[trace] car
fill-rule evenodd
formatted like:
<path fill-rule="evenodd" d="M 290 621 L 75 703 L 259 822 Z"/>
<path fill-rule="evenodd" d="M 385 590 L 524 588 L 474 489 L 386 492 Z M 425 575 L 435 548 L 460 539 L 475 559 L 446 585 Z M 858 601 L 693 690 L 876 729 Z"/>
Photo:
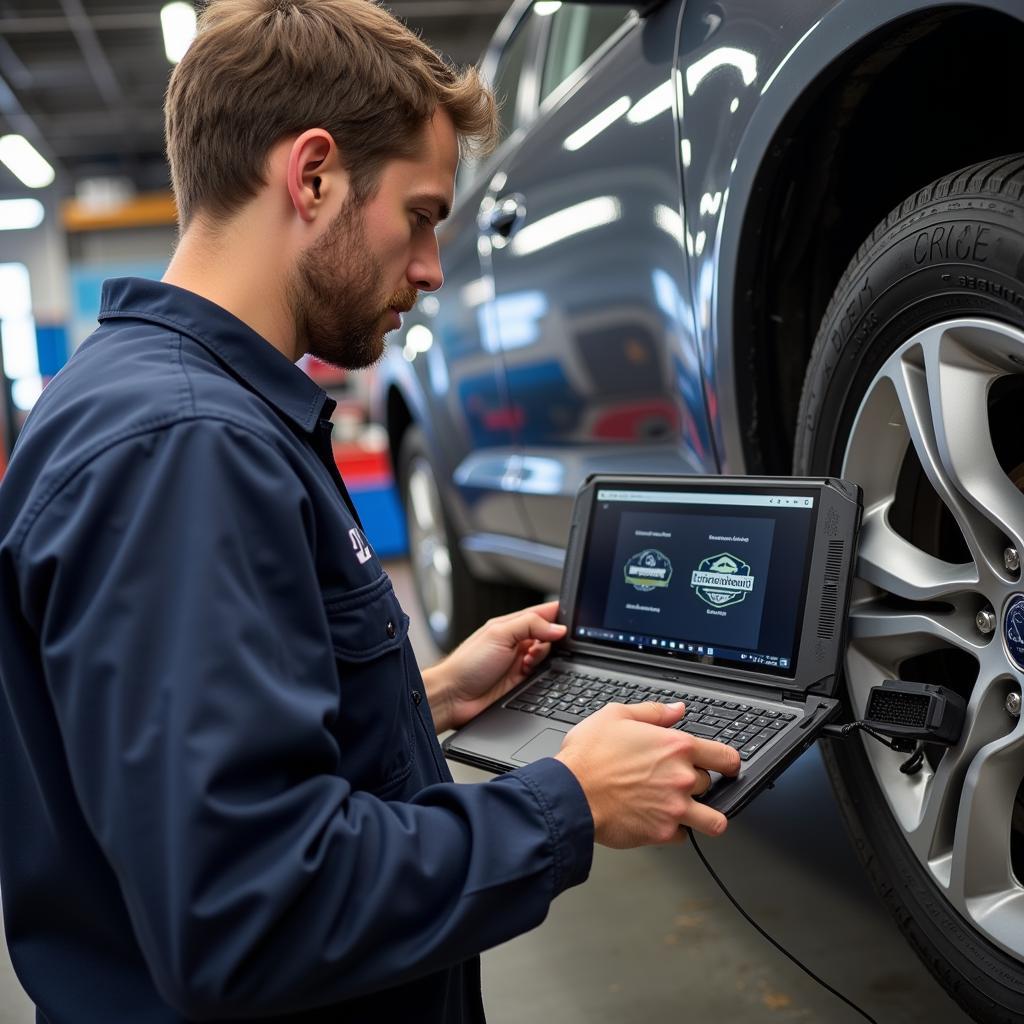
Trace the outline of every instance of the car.
<path fill-rule="evenodd" d="M 967 700 L 965 730 L 953 747 L 927 746 L 919 771 L 869 738 L 830 743 L 823 756 L 858 853 L 911 943 L 944 986 L 977 1021 L 1024 1019 L 1024 728 L 1021 723 L 1024 508 L 1024 121 L 1013 113 L 1018 55 L 1024 51 L 1024 9 L 1018 0 L 763 0 L 669 0 L 644 6 L 523 1 L 512 4 L 482 62 L 500 98 L 506 138 L 491 156 L 460 167 L 453 216 L 437 233 L 447 282 L 412 311 L 377 374 L 376 409 L 389 434 L 408 523 L 416 584 L 435 642 L 448 649 L 489 614 L 558 588 L 573 495 L 593 471 L 844 475 L 863 486 L 865 515 L 850 619 L 844 690 L 847 713 L 860 718 L 871 688 L 888 678 L 942 684 Z"/>

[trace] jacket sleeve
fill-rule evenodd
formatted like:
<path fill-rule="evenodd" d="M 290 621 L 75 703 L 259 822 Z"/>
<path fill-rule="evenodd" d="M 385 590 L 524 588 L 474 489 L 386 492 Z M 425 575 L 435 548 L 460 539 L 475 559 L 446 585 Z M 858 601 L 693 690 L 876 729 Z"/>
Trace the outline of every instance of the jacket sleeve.
<path fill-rule="evenodd" d="M 483 785 L 434 785 L 403 804 L 354 791 L 340 774 L 338 744 L 328 725 L 339 709 L 339 686 L 316 569 L 316 529 L 308 496 L 282 452 L 256 435 L 220 421 L 193 420 L 122 441 L 96 456 L 46 502 L 18 551 L 23 603 L 39 638 L 44 669 L 82 813 L 115 874 L 146 963 L 163 998 L 191 1020 L 285 1014 L 386 988 L 447 966 L 536 926 L 557 894 L 587 877 L 592 854 L 593 824 L 581 788 L 562 763 L 548 759 Z"/>

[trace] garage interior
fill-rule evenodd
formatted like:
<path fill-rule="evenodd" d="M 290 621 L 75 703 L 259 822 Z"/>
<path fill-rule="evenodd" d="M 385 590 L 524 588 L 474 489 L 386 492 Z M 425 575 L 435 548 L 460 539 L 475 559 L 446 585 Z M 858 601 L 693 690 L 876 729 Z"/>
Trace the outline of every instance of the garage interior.
<path fill-rule="evenodd" d="M 0 475 L 6 462 L 3 443 L 18 431 L 41 388 L 92 328 L 102 279 L 130 272 L 157 278 L 177 240 L 163 144 L 162 99 L 170 66 L 164 51 L 157 0 L 0 0 L 0 134 L 25 136 L 55 169 L 55 183 L 30 194 L 41 203 L 41 223 L 25 231 L 0 231 L 0 264 L 27 267 L 31 312 L 40 347 L 37 361 L 24 366 L 6 353 L 9 392 L 0 429 Z M 725 1020 L 736 1024 L 843 1023 L 861 1019 L 771 947 L 734 909 L 687 845 L 618 852 L 597 847 L 590 881 L 560 896 L 542 927 L 483 955 L 484 1004 L 491 1024 L 536 1021 L 581 1024 Z M 970 1020 L 941 989 L 898 931 L 857 861 L 815 746 L 733 823 L 722 840 L 703 840 L 700 846 L 736 900 L 775 940 L 829 984 L 886 1024 L 958 1024 Z M 756 316 L 741 340 L 751 371 L 743 384 L 773 427 L 771 445 L 749 446 L 752 471 L 788 472 L 800 382 L 794 365 L 765 365 L 755 353 L 765 334 L 790 329 L 804 359 L 836 275 L 836 260 L 853 244 L 845 235 L 827 252 L 803 251 L 799 259 L 821 277 L 810 292 L 768 266 L 765 286 L 752 297 Z M 414 588 L 383 427 L 370 419 L 367 381 L 308 364 L 308 372 L 341 401 L 335 437 L 342 473 L 388 527 L 380 550 L 411 623 L 410 636 L 421 668 L 441 658 L 424 623 Z M 509 6 L 506 0 L 396 0 L 385 5 L 458 63 L 476 61 Z M 817 134 L 778 154 L 778 180 L 795 181 L 799 168 L 819 157 L 826 172 L 813 188 L 835 188 L 870 229 L 893 189 L 902 195 L 918 180 L 913 168 L 898 168 L 899 184 L 861 186 L 863 167 L 846 162 L 843 173 L 828 138 Z M 0 1024 L 31 1024 L 35 1011 L 18 984 L 4 945 L 0 958 Z M 818 125 L 839 112 L 855 121 L 849 110 L 855 77 L 806 116 Z M 778 182 L 762 196 L 772 230 L 791 207 L 792 197 Z M 990 104 L 976 118 L 978 135 L 1012 135 L 1003 114 Z M 29 198 L 29 190 L 5 167 L 0 165 L 0 200 Z M 992 61 L 992 89 L 1004 85 L 1011 65 L 1002 59 Z M 483 782 L 485 773 L 452 764 L 457 782 Z M 864 154 L 866 131 L 855 124 L 849 151 Z M 752 278 L 766 267 L 754 261 L 739 270 Z M 800 249 L 804 219 L 801 228 L 782 244 Z M 971 140 L 961 140 L 966 163 L 975 157 Z M 17 303 L 0 318 L 25 315 Z M 864 101 L 882 105 L 881 92 Z"/>

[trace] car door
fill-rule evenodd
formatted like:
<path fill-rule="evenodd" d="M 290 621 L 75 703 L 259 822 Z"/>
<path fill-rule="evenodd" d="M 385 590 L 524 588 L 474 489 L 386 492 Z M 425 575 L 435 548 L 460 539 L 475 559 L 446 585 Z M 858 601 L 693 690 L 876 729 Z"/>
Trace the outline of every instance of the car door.
<path fill-rule="evenodd" d="M 522 452 L 516 487 L 523 498 L 531 538 L 542 545 L 565 546 L 573 495 L 587 474 L 594 471 L 715 472 L 695 342 L 677 161 L 678 137 L 673 110 L 673 54 L 676 5 L 665 5 L 643 20 L 625 6 L 562 3 L 534 6 L 549 13 L 537 117 L 492 187 L 481 247 L 493 275 L 493 303 L 511 413 Z"/>
<path fill-rule="evenodd" d="M 531 86 L 536 47 L 536 26 L 527 7 L 522 18 L 514 11 L 499 27 L 488 54 L 490 79 L 503 102 L 501 112 L 503 141 L 496 153 L 481 165 L 463 162 L 457 179 L 453 215 L 437 230 L 445 282 L 439 293 L 422 296 L 396 339 L 407 364 L 403 372 L 416 375 L 419 384 L 407 390 L 423 396 L 430 413 L 419 418 L 432 435 L 431 447 L 439 478 L 454 489 L 453 513 L 463 536 L 523 536 L 527 533 L 519 495 L 506 484 L 517 469 L 514 429 L 490 304 L 491 284 L 489 275 L 482 274 L 478 246 L 477 216 L 494 166 L 514 147 L 521 120 L 521 98 Z"/>

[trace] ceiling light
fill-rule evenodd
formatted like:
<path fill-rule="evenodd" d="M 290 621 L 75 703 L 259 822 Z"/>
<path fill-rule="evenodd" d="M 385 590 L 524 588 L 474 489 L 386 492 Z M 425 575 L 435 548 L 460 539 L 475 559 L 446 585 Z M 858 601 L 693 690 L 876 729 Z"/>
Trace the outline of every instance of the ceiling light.
<path fill-rule="evenodd" d="M 53 182 L 55 175 L 53 168 L 39 153 L 23 135 L 5 135 L 0 140 L 0 161 L 8 167 L 11 172 L 29 188 L 44 188 Z"/>
<path fill-rule="evenodd" d="M 171 63 L 176 64 L 181 60 L 196 35 L 196 13 L 191 4 L 179 1 L 166 4 L 161 10 L 160 15 L 166 56 Z"/>
<path fill-rule="evenodd" d="M 44 207 L 37 199 L 18 199 L 12 200 L 0 201 L 0 230 L 13 230 L 30 229 L 38 226 L 44 218 Z"/>

